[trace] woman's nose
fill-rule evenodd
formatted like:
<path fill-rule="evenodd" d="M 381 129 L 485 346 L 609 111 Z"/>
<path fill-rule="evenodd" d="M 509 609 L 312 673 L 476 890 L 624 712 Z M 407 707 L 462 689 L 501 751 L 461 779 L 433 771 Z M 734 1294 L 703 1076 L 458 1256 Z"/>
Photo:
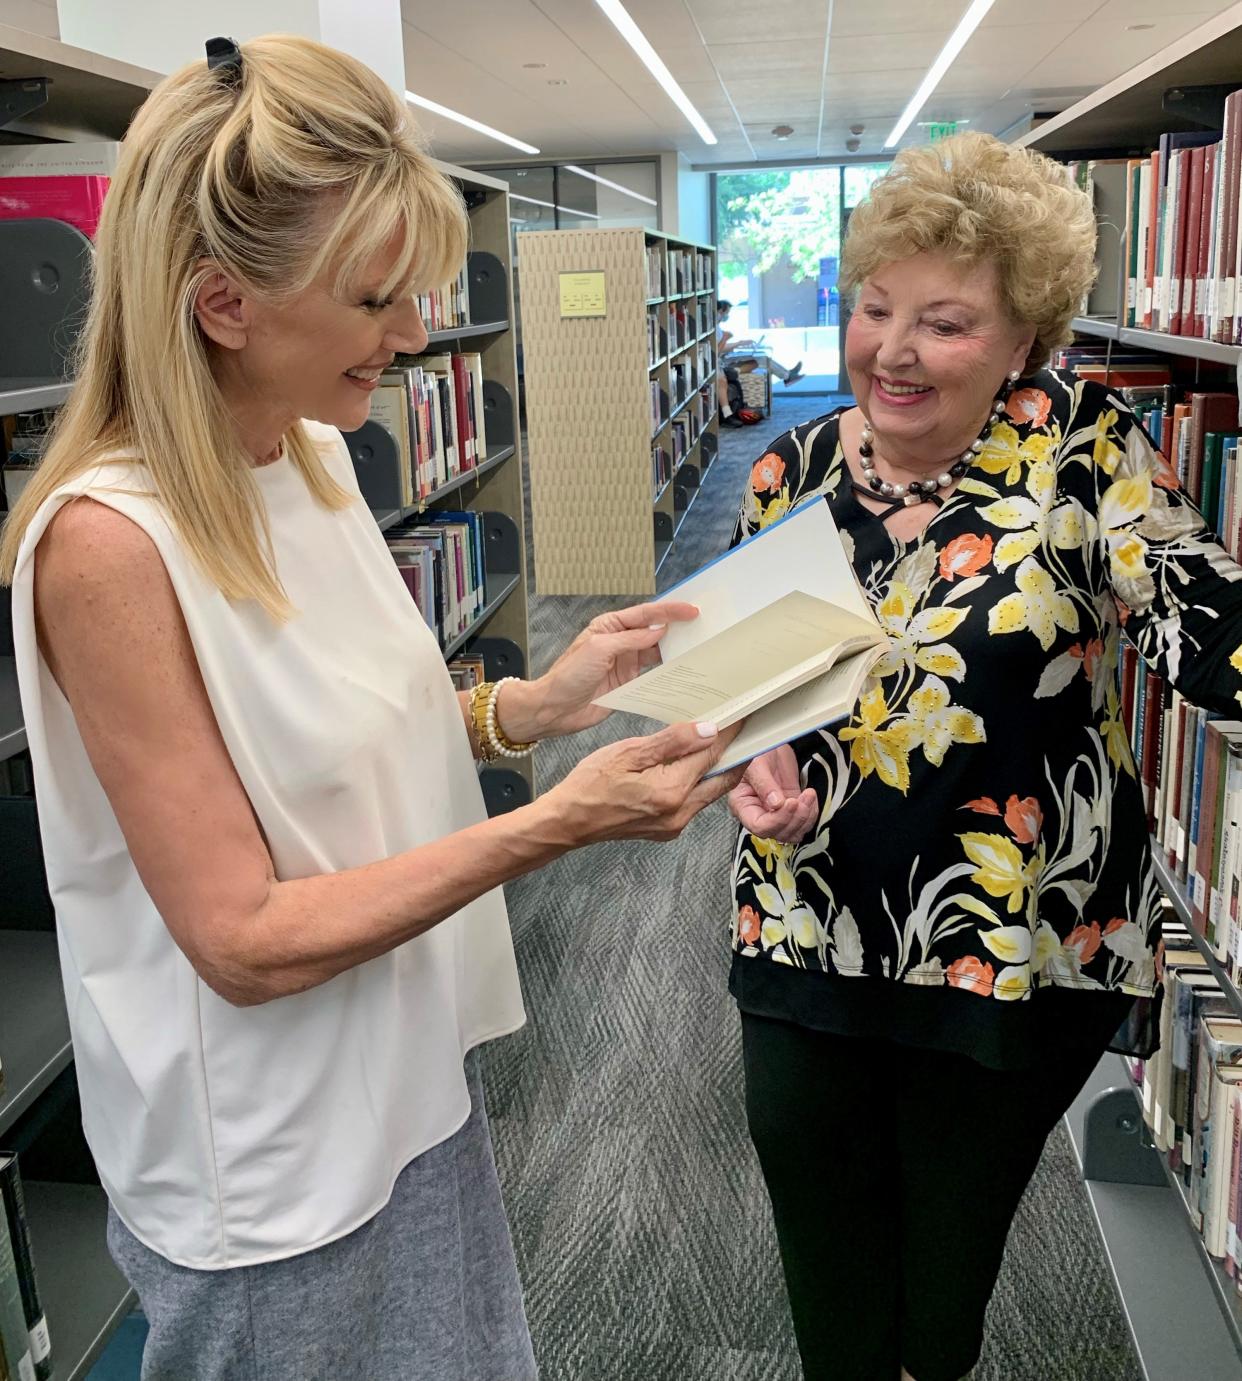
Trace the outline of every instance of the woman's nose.
<path fill-rule="evenodd" d="M 384 346 L 396 353 L 418 354 L 424 350 L 428 342 L 428 334 L 414 297 L 410 296 L 404 303 L 399 314 L 395 316 L 385 337 Z"/>

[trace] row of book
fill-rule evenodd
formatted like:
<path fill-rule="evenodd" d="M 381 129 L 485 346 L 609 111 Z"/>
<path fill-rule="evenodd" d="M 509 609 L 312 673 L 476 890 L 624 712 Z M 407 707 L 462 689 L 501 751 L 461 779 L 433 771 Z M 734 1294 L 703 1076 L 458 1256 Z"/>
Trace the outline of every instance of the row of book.
<path fill-rule="evenodd" d="M 686 302 L 669 304 L 669 329 L 670 349 L 674 352 L 686 349 L 693 345 L 704 328 L 700 323 L 709 319 L 701 313 L 695 311 L 693 302 L 687 300 Z"/>
<path fill-rule="evenodd" d="M 674 296 L 708 290 L 714 286 L 714 269 L 711 253 L 704 251 L 677 248 L 669 246 L 668 253 L 670 296 Z"/>
<path fill-rule="evenodd" d="M 9 1381 L 47 1381 L 54 1374 L 50 1338 L 36 1274 L 17 1155 L 11 1152 L 0 1152 L 0 1361 L 0 1376 Z"/>
<path fill-rule="evenodd" d="M 416 300 L 419 312 L 428 331 L 433 332 L 462 327 L 472 324 L 467 267 L 463 266 L 456 279 L 451 283 L 417 296 Z"/>
<path fill-rule="evenodd" d="M 1157 1149 L 1167 1157 L 1169 1169 L 1181 1181 L 1192 1223 L 1201 1232 L 1209 1255 L 1221 1262 L 1242 1293 L 1238 1228 L 1242 1221 L 1242 1022 L 1184 927 L 1165 922 L 1164 1000 L 1162 1009 L 1160 1048 L 1151 1060 L 1132 1062 L 1131 1073 L 1141 1088 L 1143 1115 Z"/>
<path fill-rule="evenodd" d="M 1239 234 L 1240 175 L 1242 168 L 1242 94 L 1239 90 L 1225 99 L 1222 131 L 1163 134 L 1155 151 L 1147 158 L 1097 160 L 1071 165 L 1081 185 L 1092 189 L 1101 226 L 1101 276 L 1088 310 L 1120 310 L 1120 318 L 1128 325 L 1228 343 L 1242 343 L 1242 318 L 1237 309 L 1237 285 L 1242 272 L 1242 238 Z M 1118 304 L 1114 284 L 1124 280 L 1124 299 Z"/>
<path fill-rule="evenodd" d="M 664 297 L 664 252 L 662 246 L 658 243 L 647 245 L 645 255 L 647 287 L 647 298 Z"/>
<path fill-rule="evenodd" d="M 471 653 L 457 655 L 447 663 L 447 669 L 457 691 L 468 691 L 480 684 L 486 679 L 485 661 L 481 655 Z"/>
<path fill-rule="evenodd" d="M 653 366 L 661 360 L 666 352 L 664 348 L 664 338 L 659 317 L 659 308 L 650 306 L 647 313 L 648 365 Z"/>
<path fill-rule="evenodd" d="M 658 380 L 653 379 L 649 382 L 651 431 L 653 436 L 659 431 L 667 417 L 668 407 L 667 396 L 664 392 Z"/>
<path fill-rule="evenodd" d="M 674 467 L 674 463 L 662 445 L 657 443 L 652 445 L 652 478 L 653 500 L 657 500 L 671 478 Z"/>
<path fill-rule="evenodd" d="M 465 511 L 438 511 L 427 514 L 427 521 L 419 526 L 386 533 L 386 542 L 399 571 L 423 617 L 442 647 L 467 631 L 486 605 L 486 577 L 484 551 L 483 515 Z"/>
<path fill-rule="evenodd" d="M 465 472 L 475 469 L 487 455 L 481 355 L 474 351 L 399 357 L 396 366 L 385 371 L 372 396 L 371 419 L 384 425 L 396 439 L 399 454 L 403 506 L 412 506 Z"/>

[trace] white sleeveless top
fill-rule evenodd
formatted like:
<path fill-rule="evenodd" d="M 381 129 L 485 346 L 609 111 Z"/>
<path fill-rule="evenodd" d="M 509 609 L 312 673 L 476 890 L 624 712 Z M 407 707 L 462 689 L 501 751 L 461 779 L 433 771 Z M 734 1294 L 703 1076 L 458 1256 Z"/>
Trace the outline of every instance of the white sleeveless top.
<path fill-rule="evenodd" d="M 279 627 L 253 604 L 231 603 L 197 570 L 153 498 L 141 497 L 146 472 L 130 460 L 107 463 L 64 486 L 40 509 L 22 544 L 13 592 L 16 658 L 87 1137 L 104 1186 L 123 1223 L 146 1245 L 180 1266 L 214 1269 L 281 1259 L 340 1238 L 382 1209 L 403 1166 L 459 1128 L 470 1112 L 462 1058 L 472 1045 L 519 1028 L 524 1017 L 503 896 L 492 891 L 417 938 L 307 991 L 248 1008 L 232 1007 L 201 981 L 172 938 L 142 885 L 64 698 L 37 649 L 33 612 L 34 550 L 54 512 L 69 498 L 86 494 L 132 518 L 155 541 L 172 581 L 221 732 L 283 881 L 359 867 L 446 836 L 486 818 L 480 786 L 458 703 L 435 638 L 422 620 L 363 501 L 337 513 L 318 506 L 289 456 L 254 471 L 268 511 L 278 573 L 297 614 Z M 304 422 L 335 480 L 358 495 L 353 468 L 339 432 Z"/>

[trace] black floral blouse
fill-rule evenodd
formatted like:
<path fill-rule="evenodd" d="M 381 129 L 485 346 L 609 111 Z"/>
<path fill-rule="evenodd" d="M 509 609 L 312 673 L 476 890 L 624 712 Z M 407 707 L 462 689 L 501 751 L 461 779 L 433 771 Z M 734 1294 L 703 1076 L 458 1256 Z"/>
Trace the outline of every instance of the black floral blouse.
<path fill-rule="evenodd" d="M 783 435 L 754 465 L 734 543 L 804 502 L 827 500 L 863 587 L 892 643 L 850 720 L 806 736 L 794 745 L 804 781 L 820 796 L 819 826 L 798 845 L 782 845 L 740 832 L 734 858 L 733 991 L 743 1009 L 846 1033 L 882 1033 L 968 1054 L 998 1066 L 1024 1063 L 1047 1037 L 1085 1031 L 1114 1048 L 1151 1051 L 1160 968 L 1160 890 L 1152 866 L 1142 796 L 1119 703 L 1116 670 L 1122 629 L 1154 668 L 1193 702 L 1227 713 L 1242 699 L 1242 578 L 1124 402 L 1102 386 L 1043 370 L 1022 381 L 973 468 L 921 535 L 905 543 L 854 497 L 838 436 L 838 411 Z"/>

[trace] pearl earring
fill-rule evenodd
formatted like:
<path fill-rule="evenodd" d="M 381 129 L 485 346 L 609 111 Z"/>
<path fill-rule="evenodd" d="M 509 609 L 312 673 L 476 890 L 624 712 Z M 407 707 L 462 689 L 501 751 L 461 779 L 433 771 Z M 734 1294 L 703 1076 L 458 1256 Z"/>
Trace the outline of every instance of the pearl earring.
<path fill-rule="evenodd" d="M 1017 370 L 1009 371 L 1008 379 L 1012 383 L 1016 383 L 1021 377 L 1021 372 Z"/>

